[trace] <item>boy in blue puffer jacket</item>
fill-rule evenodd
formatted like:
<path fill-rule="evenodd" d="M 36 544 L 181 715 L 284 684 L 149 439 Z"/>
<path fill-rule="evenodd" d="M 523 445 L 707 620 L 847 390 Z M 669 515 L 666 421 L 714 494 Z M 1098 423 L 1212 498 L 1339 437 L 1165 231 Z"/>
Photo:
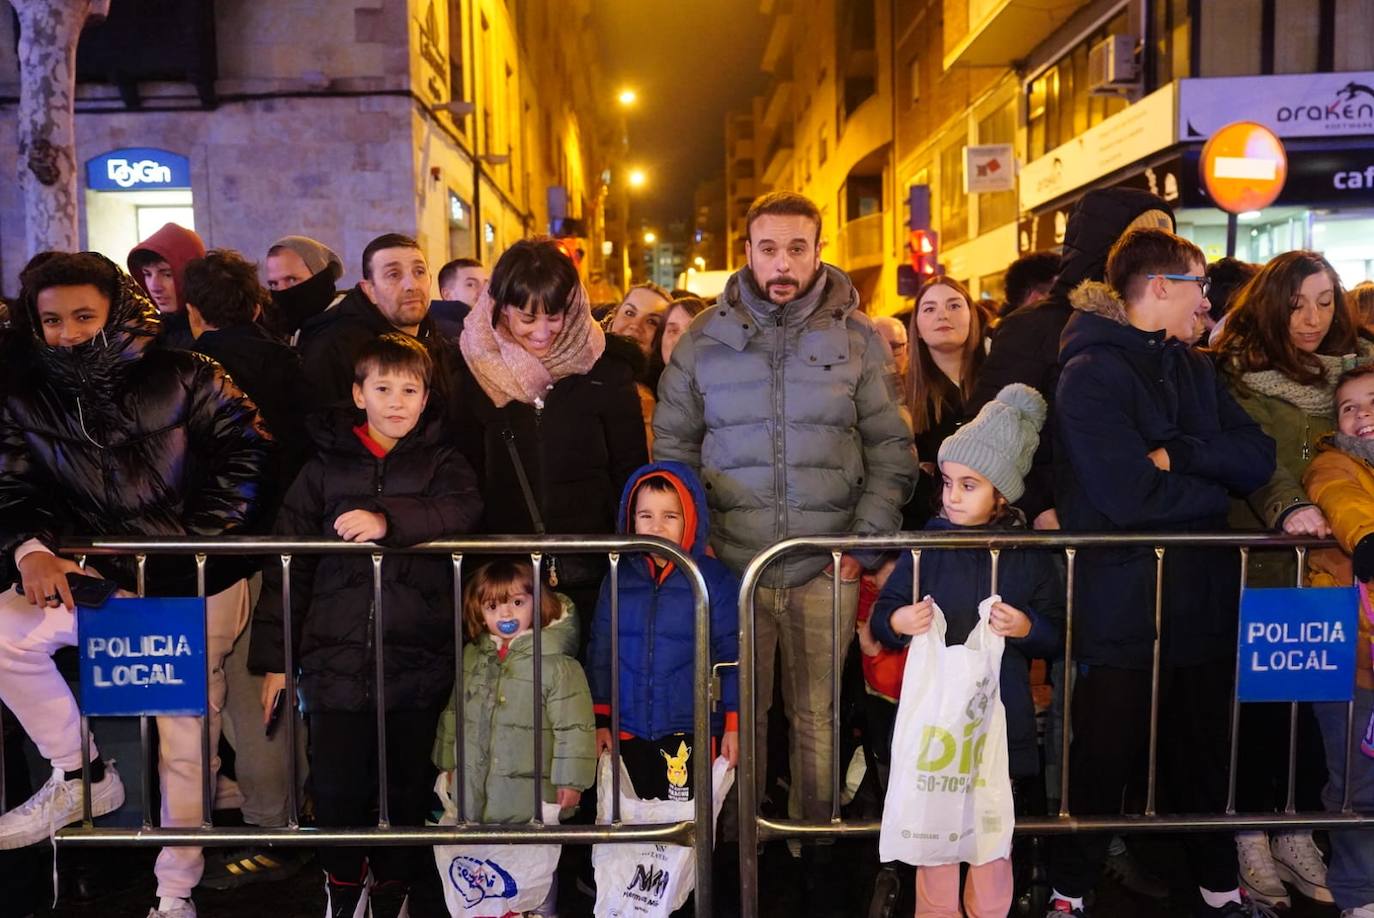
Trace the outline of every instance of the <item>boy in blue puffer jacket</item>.
<path fill-rule="evenodd" d="M 738 745 L 738 686 L 735 668 L 725 670 L 722 677 L 723 712 L 712 713 L 712 738 L 694 737 L 693 676 L 695 622 L 693 593 L 689 579 L 671 563 L 650 554 L 629 556 L 619 571 L 619 635 L 621 755 L 637 796 L 643 799 L 683 800 L 692 799 L 693 772 L 688 763 L 693 754 L 714 754 L 714 744 L 731 765 L 736 764 Z M 712 664 L 738 660 L 738 579 L 725 565 L 708 555 L 708 509 L 701 482 L 685 464 L 664 461 L 641 467 L 629 478 L 623 493 L 617 523 L 619 531 L 664 538 L 687 551 L 702 571 L 709 592 Z M 596 715 L 598 755 L 611 747 L 611 648 L 610 577 L 602 585 L 590 634 L 588 673 Z"/>

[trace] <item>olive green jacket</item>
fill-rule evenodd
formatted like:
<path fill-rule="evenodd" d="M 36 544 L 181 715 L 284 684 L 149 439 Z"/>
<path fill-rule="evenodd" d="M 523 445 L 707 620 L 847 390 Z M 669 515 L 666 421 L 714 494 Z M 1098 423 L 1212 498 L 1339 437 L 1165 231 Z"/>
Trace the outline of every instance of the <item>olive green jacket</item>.
<path fill-rule="evenodd" d="M 527 632 L 512 641 L 503 660 L 496 641 L 486 633 L 466 645 L 463 656 L 464 816 L 469 821 L 483 823 L 515 823 L 531 821 L 534 815 L 533 634 Z M 577 626 L 571 600 L 561 595 L 562 614 L 541 631 L 543 712 L 542 735 L 542 800 L 555 803 L 557 788 L 568 787 L 583 790 L 595 783 L 595 725 L 591 695 L 582 667 L 572 656 L 576 652 Z M 433 761 L 443 770 L 455 769 L 455 703 L 452 699 L 442 716 L 433 751 Z"/>

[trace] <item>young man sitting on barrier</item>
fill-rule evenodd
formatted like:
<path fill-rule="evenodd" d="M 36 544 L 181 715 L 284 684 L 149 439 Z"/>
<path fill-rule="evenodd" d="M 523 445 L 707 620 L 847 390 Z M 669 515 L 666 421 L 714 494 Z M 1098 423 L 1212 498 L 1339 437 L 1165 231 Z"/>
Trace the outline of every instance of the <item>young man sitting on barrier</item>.
<path fill-rule="evenodd" d="M 392 825 L 423 826 L 435 774 L 429 758 L 438 720 L 453 685 L 455 644 L 452 569 L 448 555 L 393 554 L 382 562 L 380 602 L 374 607 L 372 560 L 367 554 L 295 556 L 290 569 L 294 659 L 302 704 L 311 719 L 310 769 L 318 827 L 363 827 L 376 820 L 378 744 L 375 709 L 385 694 L 389 818 Z M 400 547 L 469 533 L 480 519 L 482 504 L 474 472 L 456 448 L 445 442 L 441 402 L 428 400 L 434 363 L 424 345 L 409 335 L 389 332 L 365 343 L 354 360 L 353 409 L 340 407 L 311 417 L 308 425 L 317 450 L 292 485 L 277 516 L 276 533 L 304 539 L 334 538 Z M 321 847 L 329 915 L 392 918 L 403 913 L 410 886 L 430 859 L 427 850 L 389 846 L 371 847 Z M 284 688 L 283 581 L 280 564 L 268 563 L 254 617 L 248 668 L 265 675 L 262 694 L 265 723 Z M 384 673 L 375 672 L 376 628 L 382 628 Z"/>
<path fill-rule="evenodd" d="M 1061 339 L 1061 373 L 1056 400 L 1056 494 L 1064 529 L 1083 532 L 1197 532 L 1227 529 L 1228 492 L 1245 494 L 1267 481 L 1275 466 L 1275 445 L 1227 393 L 1209 359 L 1191 348 L 1196 319 L 1208 306 L 1202 295 L 1204 255 L 1194 244 L 1162 229 L 1136 229 L 1120 238 L 1107 257 L 1106 284 L 1085 281 L 1070 297 L 1075 310 Z M 1078 554 L 1074 659 L 1078 671 L 1072 694 L 1069 811 L 1076 816 L 1119 814 L 1127 780 L 1144 770 L 1150 739 L 1151 673 L 1154 650 L 1156 554 L 1150 547 L 1084 548 Z M 1234 671 L 1239 581 L 1238 555 L 1235 549 L 1169 548 L 1163 559 L 1158 784 L 1161 811 L 1220 814 L 1227 796 L 1229 718 Z M 1250 916 L 1253 910 L 1237 888 L 1236 848 L 1225 833 L 1198 833 L 1184 837 L 1203 902 L 1199 915 Z M 1107 853 L 1108 834 L 1087 832 L 1056 838 L 1052 850 L 1053 915 L 1085 915 L 1083 900 L 1096 883 Z"/>
<path fill-rule="evenodd" d="M 32 844 L 82 817 L 80 709 L 52 660 L 54 651 L 77 642 L 75 607 L 67 575 L 82 572 L 75 560 L 53 553 L 64 538 L 99 536 L 113 538 L 217 537 L 252 525 L 260 505 L 261 482 L 271 464 L 271 442 L 254 405 L 212 359 L 156 345 L 160 315 L 134 281 L 108 260 L 94 253 L 44 253 L 34 258 L 21 274 L 21 296 L 7 371 L 14 376 L 0 409 L 0 549 L 0 583 L 19 582 L 0 599 L 0 696 L 53 767 L 52 776 L 32 798 L 0 817 L 0 849 Z M 211 558 L 206 569 L 211 749 L 217 745 L 225 688 L 222 662 L 249 615 L 246 575 L 255 564 L 251 559 Z M 202 822 L 202 721 L 196 716 L 158 716 L 162 827 L 197 827 Z M 200 847 L 169 847 L 162 850 L 155 869 L 160 900 L 150 918 L 194 918 L 190 896 L 204 869 Z M 146 591 L 155 596 L 195 596 L 198 588 L 194 564 L 188 557 L 152 556 L 146 566 Z M 111 813 L 122 805 L 125 791 L 112 762 L 103 762 L 90 743 L 92 815 Z M 97 558 L 94 566 L 129 592 L 138 586 L 133 557 Z"/>

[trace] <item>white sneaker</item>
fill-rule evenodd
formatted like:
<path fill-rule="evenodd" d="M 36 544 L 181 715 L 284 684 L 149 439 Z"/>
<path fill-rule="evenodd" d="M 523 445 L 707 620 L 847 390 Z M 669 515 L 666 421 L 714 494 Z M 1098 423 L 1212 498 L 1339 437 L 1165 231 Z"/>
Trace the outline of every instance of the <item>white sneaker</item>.
<path fill-rule="evenodd" d="M 181 899 L 169 909 L 152 908 L 148 914 L 147 918 L 197 918 L 197 913 L 193 902 L 189 899 Z"/>
<path fill-rule="evenodd" d="M 1324 903 L 1334 903 L 1334 899 L 1327 885 L 1327 867 L 1310 831 L 1275 833 L 1271 843 L 1274 862 L 1279 876 L 1309 899 Z"/>
<path fill-rule="evenodd" d="M 83 818 L 81 779 L 64 780 L 62 771 L 55 768 L 47 782 L 26 802 L 0 816 L 0 850 L 20 848 L 52 837 L 56 831 Z M 125 798 L 124 787 L 112 761 L 106 761 L 104 779 L 91 785 L 91 808 L 93 817 L 103 816 L 121 807 Z"/>
<path fill-rule="evenodd" d="M 1238 860 L 1240 885 L 1253 901 L 1274 908 L 1291 906 L 1291 899 L 1276 868 L 1267 834 L 1263 832 L 1246 832 L 1235 834 Z"/>
<path fill-rule="evenodd" d="M 1341 918 L 1374 918 L 1374 901 L 1363 906 L 1342 911 Z"/>

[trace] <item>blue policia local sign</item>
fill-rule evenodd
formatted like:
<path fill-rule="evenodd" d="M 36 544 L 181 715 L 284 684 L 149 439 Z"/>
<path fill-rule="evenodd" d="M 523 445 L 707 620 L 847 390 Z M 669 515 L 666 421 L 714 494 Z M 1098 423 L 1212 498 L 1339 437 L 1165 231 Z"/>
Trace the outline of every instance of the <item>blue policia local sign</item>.
<path fill-rule="evenodd" d="M 1241 702 L 1280 701 L 1349 701 L 1353 695 L 1356 661 L 1358 591 L 1353 588 L 1321 588 L 1247 589 L 1242 593 L 1239 636 L 1240 663 L 1238 692 Z"/>
<path fill-rule="evenodd" d="M 191 188 L 190 164 L 187 157 L 156 148 L 124 148 L 111 151 L 88 161 L 86 165 L 87 188 L 98 191 L 121 191 L 183 189 Z"/>
<path fill-rule="evenodd" d="M 111 599 L 98 609 L 78 607 L 78 640 L 80 659 L 82 713 L 91 716 L 170 715 L 204 716 L 207 701 L 205 614 L 205 600 L 197 598 Z"/>

